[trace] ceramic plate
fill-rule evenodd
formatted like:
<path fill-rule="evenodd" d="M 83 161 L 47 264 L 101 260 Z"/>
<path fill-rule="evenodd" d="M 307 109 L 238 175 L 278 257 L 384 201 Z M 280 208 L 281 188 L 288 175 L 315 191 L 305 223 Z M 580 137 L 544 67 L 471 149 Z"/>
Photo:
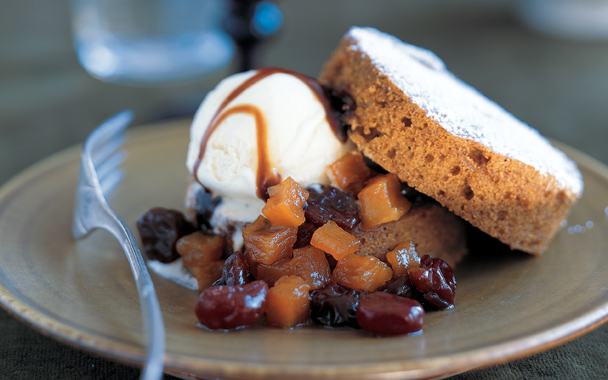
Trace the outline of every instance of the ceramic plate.
<path fill-rule="evenodd" d="M 310 327 L 287 330 L 267 328 L 251 328 L 227 333 L 203 331 L 197 327 L 193 309 L 197 294 L 153 274 L 167 329 L 166 370 L 184 377 L 201 376 L 246 379 L 308 379 L 429 378 L 445 376 L 481 366 L 501 363 L 548 349 L 587 332 L 608 320 L 608 261 L 605 254 L 608 243 L 608 168 L 572 149 L 562 148 L 579 163 L 586 185 L 583 199 L 576 205 L 565 226 L 542 257 L 533 257 L 519 253 L 506 253 L 495 247 L 469 257 L 456 270 L 458 286 L 456 307 L 452 310 L 428 313 L 423 333 L 414 336 L 378 338 L 357 330 L 332 330 Z M 143 354 L 138 298 L 129 267 L 120 246 L 104 231 L 97 231 L 84 240 L 74 242 L 70 236 L 74 194 L 77 180 L 80 147 L 75 147 L 37 164 L 5 185 L 0 191 L 0 300 L 5 308 L 31 326 L 61 341 L 116 360 L 137 365 L 142 362 Z M 154 205 L 182 209 L 187 175 L 185 165 L 189 121 L 183 120 L 133 130 L 127 145 L 129 156 L 124 166 L 126 177 L 112 200 L 113 207 L 133 227 L 138 216 Z"/>

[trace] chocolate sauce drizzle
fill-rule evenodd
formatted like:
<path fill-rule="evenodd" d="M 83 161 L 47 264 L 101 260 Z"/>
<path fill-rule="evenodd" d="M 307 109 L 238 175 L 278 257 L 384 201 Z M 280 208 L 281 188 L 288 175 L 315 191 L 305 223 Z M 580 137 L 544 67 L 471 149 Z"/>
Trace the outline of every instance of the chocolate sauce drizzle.
<path fill-rule="evenodd" d="M 258 158 L 258 166 L 256 176 L 256 193 L 259 199 L 265 200 L 268 198 L 267 189 L 281 182 L 280 174 L 272 167 L 269 159 L 267 141 L 267 126 L 265 117 L 259 108 L 250 104 L 238 105 L 225 110 L 229 103 L 250 87 L 262 79 L 276 73 L 284 73 L 297 78 L 309 87 L 324 107 L 326 115 L 326 119 L 335 135 L 342 143 L 346 142 L 346 134 L 334 116 L 334 112 L 319 83 L 314 78 L 286 69 L 269 67 L 258 69 L 255 74 L 244 82 L 230 93 L 217 109 L 204 133 L 200 144 L 198 157 L 194 165 L 194 177 L 200 182 L 197 175 L 198 169 L 203 159 L 209 138 L 221 123 L 228 117 L 235 114 L 249 114 L 255 118 Z"/>

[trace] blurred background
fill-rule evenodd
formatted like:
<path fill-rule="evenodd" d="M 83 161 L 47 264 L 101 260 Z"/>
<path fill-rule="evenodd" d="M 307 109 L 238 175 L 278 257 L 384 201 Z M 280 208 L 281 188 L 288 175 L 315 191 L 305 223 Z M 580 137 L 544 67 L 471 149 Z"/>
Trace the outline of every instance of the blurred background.
<path fill-rule="evenodd" d="M 263 40 L 259 47 L 258 65 L 286 67 L 312 76 L 318 75 L 323 63 L 351 25 L 372 26 L 410 43 L 430 49 L 443 59 L 451 71 L 545 135 L 568 144 L 607 164 L 608 160 L 608 106 L 608 11 L 603 1 L 593 0 L 488 0 L 416 1 L 394 0 L 373 1 L 357 0 L 280 0 L 276 2 L 282 13 L 280 32 Z M 87 1 L 47 0 L 4 0 L 0 6 L 0 185 L 30 165 L 58 151 L 83 141 L 90 131 L 105 118 L 125 108 L 135 110 L 137 126 L 169 118 L 191 116 L 205 95 L 220 79 L 240 68 L 239 57 L 232 59 L 231 45 L 219 46 L 216 54 L 223 56 L 212 70 L 170 83 L 144 84 L 118 80 L 107 82 L 94 78 L 80 65 L 73 44 L 71 5 Z M 34 378 L 33 366 L 46 368 L 43 378 L 70 378 L 63 375 L 74 372 L 78 378 L 102 378 L 125 373 L 122 367 L 60 345 L 22 326 L 4 312 L 0 313 L 0 378 Z M 608 375 L 607 364 L 592 354 L 607 351 L 608 331 L 605 327 L 551 352 L 474 376 L 504 375 L 517 378 L 522 365 L 528 370 L 534 365 L 547 369 L 546 378 L 596 378 Z M 572 358 L 573 364 L 555 366 L 555 356 Z M 71 363 L 57 359 L 77 355 Z"/>

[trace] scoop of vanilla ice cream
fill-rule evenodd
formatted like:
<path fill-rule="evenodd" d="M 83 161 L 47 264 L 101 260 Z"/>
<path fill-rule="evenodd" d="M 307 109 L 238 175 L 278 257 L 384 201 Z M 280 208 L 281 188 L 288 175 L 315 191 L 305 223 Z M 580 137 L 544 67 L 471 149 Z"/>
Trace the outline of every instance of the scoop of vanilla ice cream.
<path fill-rule="evenodd" d="M 267 130 L 267 154 L 270 165 L 284 179 L 289 176 L 304 186 L 317 183 L 328 184 L 329 180 L 326 174 L 326 167 L 354 147 L 348 143 L 342 143 L 336 136 L 327 120 L 325 108 L 308 85 L 295 76 L 278 71 L 254 83 L 233 99 L 221 112 L 227 112 L 236 106 L 251 105 L 257 108 L 264 117 Z M 224 198 L 214 213 L 215 223 L 223 223 L 218 217 L 227 219 L 231 222 L 251 222 L 259 215 L 265 202 L 257 197 L 258 144 L 255 118 L 249 113 L 232 113 L 223 120 L 208 138 L 203 158 L 196 173 L 194 172 L 204 134 L 222 103 L 242 84 L 254 75 L 255 70 L 231 76 L 221 81 L 213 91 L 209 92 L 196 113 L 191 128 L 191 138 L 186 165 L 206 189 Z"/>

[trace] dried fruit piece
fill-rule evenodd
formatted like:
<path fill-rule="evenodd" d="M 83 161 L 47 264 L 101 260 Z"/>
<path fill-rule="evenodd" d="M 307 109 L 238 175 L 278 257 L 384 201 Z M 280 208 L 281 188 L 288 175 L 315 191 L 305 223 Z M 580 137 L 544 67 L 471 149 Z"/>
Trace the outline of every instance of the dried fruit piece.
<path fill-rule="evenodd" d="M 214 286 L 206 290 L 200 294 L 195 307 L 195 313 L 201 324 L 211 329 L 230 329 L 238 327 L 250 325 L 256 323 L 264 313 L 266 309 L 266 300 L 268 292 L 268 285 L 262 281 L 254 281 L 244 285 L 224 286 Z"/>
<path fill-rule="evenodd" d="M 264 206 L 262 212 L 268 219 L 273 226 L 286 227 L 296 227 L 304 223 L 305 219 L 303 208 L 309 196 L 308 192 L 298 183 L 289 176 L 279 184 L 268 188 L 269 197 Z"/>
<path fill-rule="evenodd" d="M 312 293 L 311 298 L 311 318 L 314 323 L 324 326 L 340 327 L 344 327 L 348 326 L 358 328 L 355 311 L 359 301 L 356 295 L 337 284 L 332 284 L 325 288 Z"/>
<path fill-rule="evenodd" d="M 350 193 L 331 186 L 323 186 L 308 187 L 309 197 L 306 204 L 305 213 L 306 219 L 313 223 L 316 227 L 320 227 L 330 220 L 334 221 L 343 229 L 350 231 L 356 227 L 361 222 L 361 214 L 359 206 L 355 197 Z"/>
<path fill-rule="evenodd" d="M 352 254 L 340 260 L 332 273 L 332 277 L 333 281 L 351 289 L 361 289 L 371 292 L 375 291 L 392 278 L 392 270 L 388 265 L 373 256 L 361 256 Z"/>
<path fill-rule="evenodd" d="M 137 226 L 143 245 L 143 249 L 149 259 L 159 261 L 163 263 L 170 263 L 180 257 L 175 248 L 177 240 L 181 237 L 194 231 L 193 226 L 188 223 L 183 215 L 180 211 L 157 207 L 149 210 L 137 219 Z"/>
<path fill-rule="evenodd" d="M 315 231 L 311 239 L 311 245 L 322 250 L 331 255 L 336 259 L 339 260 L 348 255 L 356 252 L 361 244 L 359 240 L 349 233 L 344 230 L 333 221 L 329 221 Z"/>
<path fill-rule="evenodd" d="M 300 276 L 284 276 L 279 279 L 272 288 L 269 289 L 267 299 L 267 307 L 266 324 L 279 327 L 290 328 L 303 323 L 307 321 L 310 309 L 309 292 L 309 286 Z"/>
<path fill-rule="evenodd" d="M 190 272 L 198 281 L 199 291 L 206 289 L 222 276 L 224 261 L 220 259 L 222 255 L 225 242 L 224 236 L 215 234 L 206 233 L 198 231 L 191 234 L 184 236 L 177 241 L 176 246 L 176 250 L 181 256 L 183 261 L 183 265 L 187 267 Z"/>
<path fill-rule="evenodd" d="M 331 279 L 331 271 L 324 252 L 312 246 L 305 247 L 293 250 L 293 258 L 280 260 L 270 265 L 260 264 L 257 269 L 257 279 L 264 280 L 269 286 L 273 286 L 280 277 L 287 275 L 297 275 L 306 281 L 311 289 L 319 289 L 324 287 Z"/>
<path fill-rule="evenodd" d="M 310 245 L 310 241 L 314 232 L 318 228 L 310 222 L 306 221 L 298 227 L 297 239 L 294 244 L 293 248 L 301 248 Z"/>
<path fill-rule="evenodd" d="M 347 153 L 330 165 L 328 166 L 329 174 L 332 179 L 340 189 L 347 190 L 357 194 L 364 185 L 367 180 L 372 176 L 372 172 L 365 162 L 365 161 L 361 153 L 357 150 L 354 150 Z"/>
<path fill-rule="evenodd" d="M 363 225 L 367 228 L 371 228 L 380 224 L 397 220 L 411 208 L 411 203 L 401 193 L 401 185 L 396 175 L 392 173 L 379 175 L 371 179 L 363 189 L 359 192 L 358 197 L 361 204 L 361 208 Z"/>
<path fill-rule="evenodd" d="M 412 298 L 413 294 L 412 289 L 413 287 L 407 274 L 392 279 L 379 289 L 378 291 L 389 293 L 402 297 Z"/>
<path fill-rule="evenodd" d="M 456 280 L 452 268 L 442 260 L 438 258 L 434 258 L 429 255 L 424 255 L 420 261 L 420 267 L 409 267 L 408 272 L 411 282 L 418 291 L 422 293 L 424 299 L 436 307 L 440 309 L 450 308 L 454 306 L 456 286 Z"/>
<path fill-rule="evenodd" d="M 197 229 L 206 229 L 211 230 L 212 228 L 210 220 L 217 205 L 221 202 L 222 198 L 218 196 L 214 196 L 209 189 L 202 186 L 196 186 L 196 190 L 189 186 L 188 189 L 189 193 L 186 197 L 189 214 L 192 218 Z M 192 177 L 191 180 L 195 180 Z"/>
<path fill-rule="evenodd" d="M 176 250 L 182 258 L 184 265 L 188 267 L 194 267 L 206 265 L 212 261 L 219 260 L 222 255 L 225 242 L 224 236 L 215 234 L 205 233 L 201 231 L 198 231 L 191 234 L 184 236 L 177 241 L 176 246 Z"/>
<path fill-rule="evenodd" d="M 420 259 L 412 241 L 400 244 L 386 254 L 386 259 L 390 265 L 393 271 L 393 278 L 401 277 L 406 274 L 409 266 L 419 266 Z"/>
<path fill-rule="evenodd" d="M 223 271 L 225 260 L 215 260 L 201 266 L 192 267 L 188 267 L 188 269 L 193 276 L 197 279 L 198 287 L 198 291 L 201 292 L 215 284 L 219 280 L 221 279 Z"/>
<path fill-rule="evenodd" d="M 244 255 L 240 252 L 235 252 L 226 259 L 222 273 L 222 285 L 242 285 L 250 282 L 252 278 L 249 268 L 249 266 Z"/>
<path fill-rule="evenodd" d="M 416 332 L 421 330 L 424 322 L 424 310 L 421 304 L 414 299 L 401 297 L 388 293 L 379 292 L 368 295 L 360 300 L 356 312 L 357 321 L 363 329 L 377 335 L 402 335 Z"/>
<path fill-rule="evenodd" d="M 265 264 L 271 264 L 281 259 L 290 257 L 292 252 L 292 247 L 297 239 L 297 227 L 273 227 L 269 221 L 261 215 L 254 222 L 249 224 L 243 228 L 243 236 L 245 251 L 246 255 L 253 261 Z"/>

